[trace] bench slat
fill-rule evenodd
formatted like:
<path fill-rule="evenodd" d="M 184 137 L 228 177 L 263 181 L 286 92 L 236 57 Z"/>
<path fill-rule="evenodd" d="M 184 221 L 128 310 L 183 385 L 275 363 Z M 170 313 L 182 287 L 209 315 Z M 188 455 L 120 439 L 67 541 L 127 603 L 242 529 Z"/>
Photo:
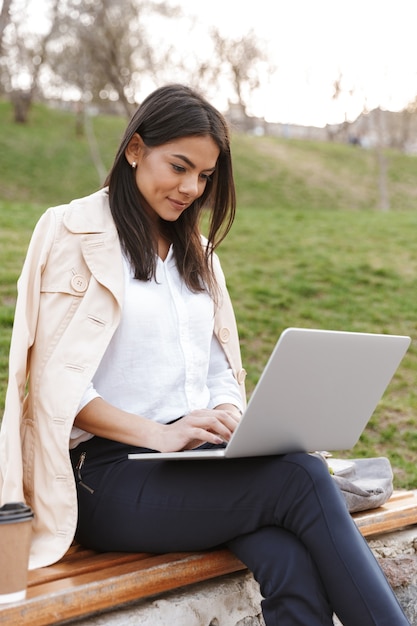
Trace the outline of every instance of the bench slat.
<path fill-rule="evenodd" d="M 373 535 L 398 529 L 408 525 L 417 523 L 417 496 L 415 492 L 394 492 L 390 499 L 386 504 L 379 508 L 355 514 L 352 516 L 364 537 L 369 537 Z"/>
<path fill-rule="evenodd" d="M 0 624 L 17 624 L 21 626 L 46 626 L 63 620 L 87 615 L 96 611 L 114 607 L 129 601 L 147 597 L 230 573 L 246 569 L 242 562 L 225 549 L 207 552 L 164 554 L 129 562 L 88 573 L 29 587 L 26 602 L 5 606 L 0 612 Z"/>
<path fill-rule="evenodd" d="M 95 573 L 113 566 L 133 562 L 138 563 L 141 559 L 146 559 L 153 555 L 145 553 L 99 553 L 81 548 L 77 553 L 77 559 L 73 559 L 73 555 L 66 554 L 59 562 L 48 567 L 42 568 L 29 572 L 28 583 L 28 588 L 38 586 L 55 580 L 64 579 L 74 575 L 75 571 L 77 575 L 86 574 L 90 572 Z"/>

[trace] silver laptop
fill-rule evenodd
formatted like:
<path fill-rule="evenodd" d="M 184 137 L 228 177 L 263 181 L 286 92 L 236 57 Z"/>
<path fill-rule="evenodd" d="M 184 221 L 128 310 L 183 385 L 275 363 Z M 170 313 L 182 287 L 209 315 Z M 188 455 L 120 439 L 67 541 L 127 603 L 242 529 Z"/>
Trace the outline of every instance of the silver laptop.
<path fill-rule="evenodd" d="M 298 451 L 330 451 L 350 449 L 355 445 L 398 367 L 411 342 L 410 337 L 406 336 L 292 328 L 288 328 L 281 335 L 258 382 L 240 422 L 227 445 L 220 449 L 187 451 L 164 453 L 154 452 L 128 455 L 132 459 L 188 459 L 227 458 L 272 455 Z"/>

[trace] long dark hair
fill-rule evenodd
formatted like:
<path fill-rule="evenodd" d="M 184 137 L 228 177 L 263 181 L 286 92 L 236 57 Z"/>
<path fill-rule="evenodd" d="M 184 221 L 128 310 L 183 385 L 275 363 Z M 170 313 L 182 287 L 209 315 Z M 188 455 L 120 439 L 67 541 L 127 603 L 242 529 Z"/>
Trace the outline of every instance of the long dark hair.
<path fill-rule="evenodd" d="M 174 253 L 179 272 L 190 289 L 196 292 L 206 289 L 213 293 L 215 285 L 212 269 L 212 253 L 229 231 L 234 219 L 236 207 L 236 198 L 230 149 L 230 139 L 227 124 L 222 115 L 197 92 L 183 85 L 169 85 L 157 89 L 147 97 L 137 109 L 127 127 L 105 185 L 109 187 L 109 198 L 112 215 L 116 225 L 123 250 L 131 262 L 136 279 L 148 280 L 155 276 L 156 264 L 156 245 L 154 231 L 149 217 L 143 206 L 143 201 L 136 184 L 135 177 L 125 155 L 125 151 L 132 137 L 137 132 L 147 147 L 154 147 L 185 136 L 210 136 L 216 143 L 220 151 L 215 171 L 203 194 L 173 222 L 161 222 L 161 230 L 173 244 Z M 208 228 L 208 246 L 201 246 L 200 224 L 203 209 L 209 209 L 211 213 Z"/>

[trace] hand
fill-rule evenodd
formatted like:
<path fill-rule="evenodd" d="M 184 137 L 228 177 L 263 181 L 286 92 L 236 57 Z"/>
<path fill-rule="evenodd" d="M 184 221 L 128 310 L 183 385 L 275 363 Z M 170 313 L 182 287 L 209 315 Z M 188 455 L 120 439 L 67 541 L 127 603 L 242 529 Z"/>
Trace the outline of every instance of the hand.
<path fill-rule="evenodd" d="M 218 444 L 229 441 L 240 419 L 240 415 L 237 409 L 231 405 L 225 405 L 214 409 L 207 409 L 195 410 L 173 423 L 162 427 L 161 437 L 158 448 L 162 452 L 178 451 L 196 448 L 206 442 Z"/>

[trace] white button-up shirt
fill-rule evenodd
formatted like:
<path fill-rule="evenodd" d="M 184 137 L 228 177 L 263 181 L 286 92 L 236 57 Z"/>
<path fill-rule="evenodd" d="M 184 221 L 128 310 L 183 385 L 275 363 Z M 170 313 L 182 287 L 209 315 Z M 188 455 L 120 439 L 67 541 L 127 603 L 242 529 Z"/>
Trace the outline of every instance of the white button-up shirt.
<path fill-rule="evenodd" d="M 242 410 L 241 394 L 224 353 L 213 334 L 214 316 L 214 300 L 205 292 L 193 293 L 184 284 L 178 271 L 171 247 L 165 262 L 158 258 L 155 280 L 147 281 L 134 279 L 129 264 L 125 260 L 125 295 L 121 322 L 112 339 L 91 384 L 84 395 L 79 410 L 94 398 L 100 396 L 111 404 L 130 413 L 137 414 L 162 423 L 167 423 L 196 409 L 211 408 L 223 403 L 230 403 Z M 72 439 L 85 439 L 80 429 L 73 428 Z"/>

